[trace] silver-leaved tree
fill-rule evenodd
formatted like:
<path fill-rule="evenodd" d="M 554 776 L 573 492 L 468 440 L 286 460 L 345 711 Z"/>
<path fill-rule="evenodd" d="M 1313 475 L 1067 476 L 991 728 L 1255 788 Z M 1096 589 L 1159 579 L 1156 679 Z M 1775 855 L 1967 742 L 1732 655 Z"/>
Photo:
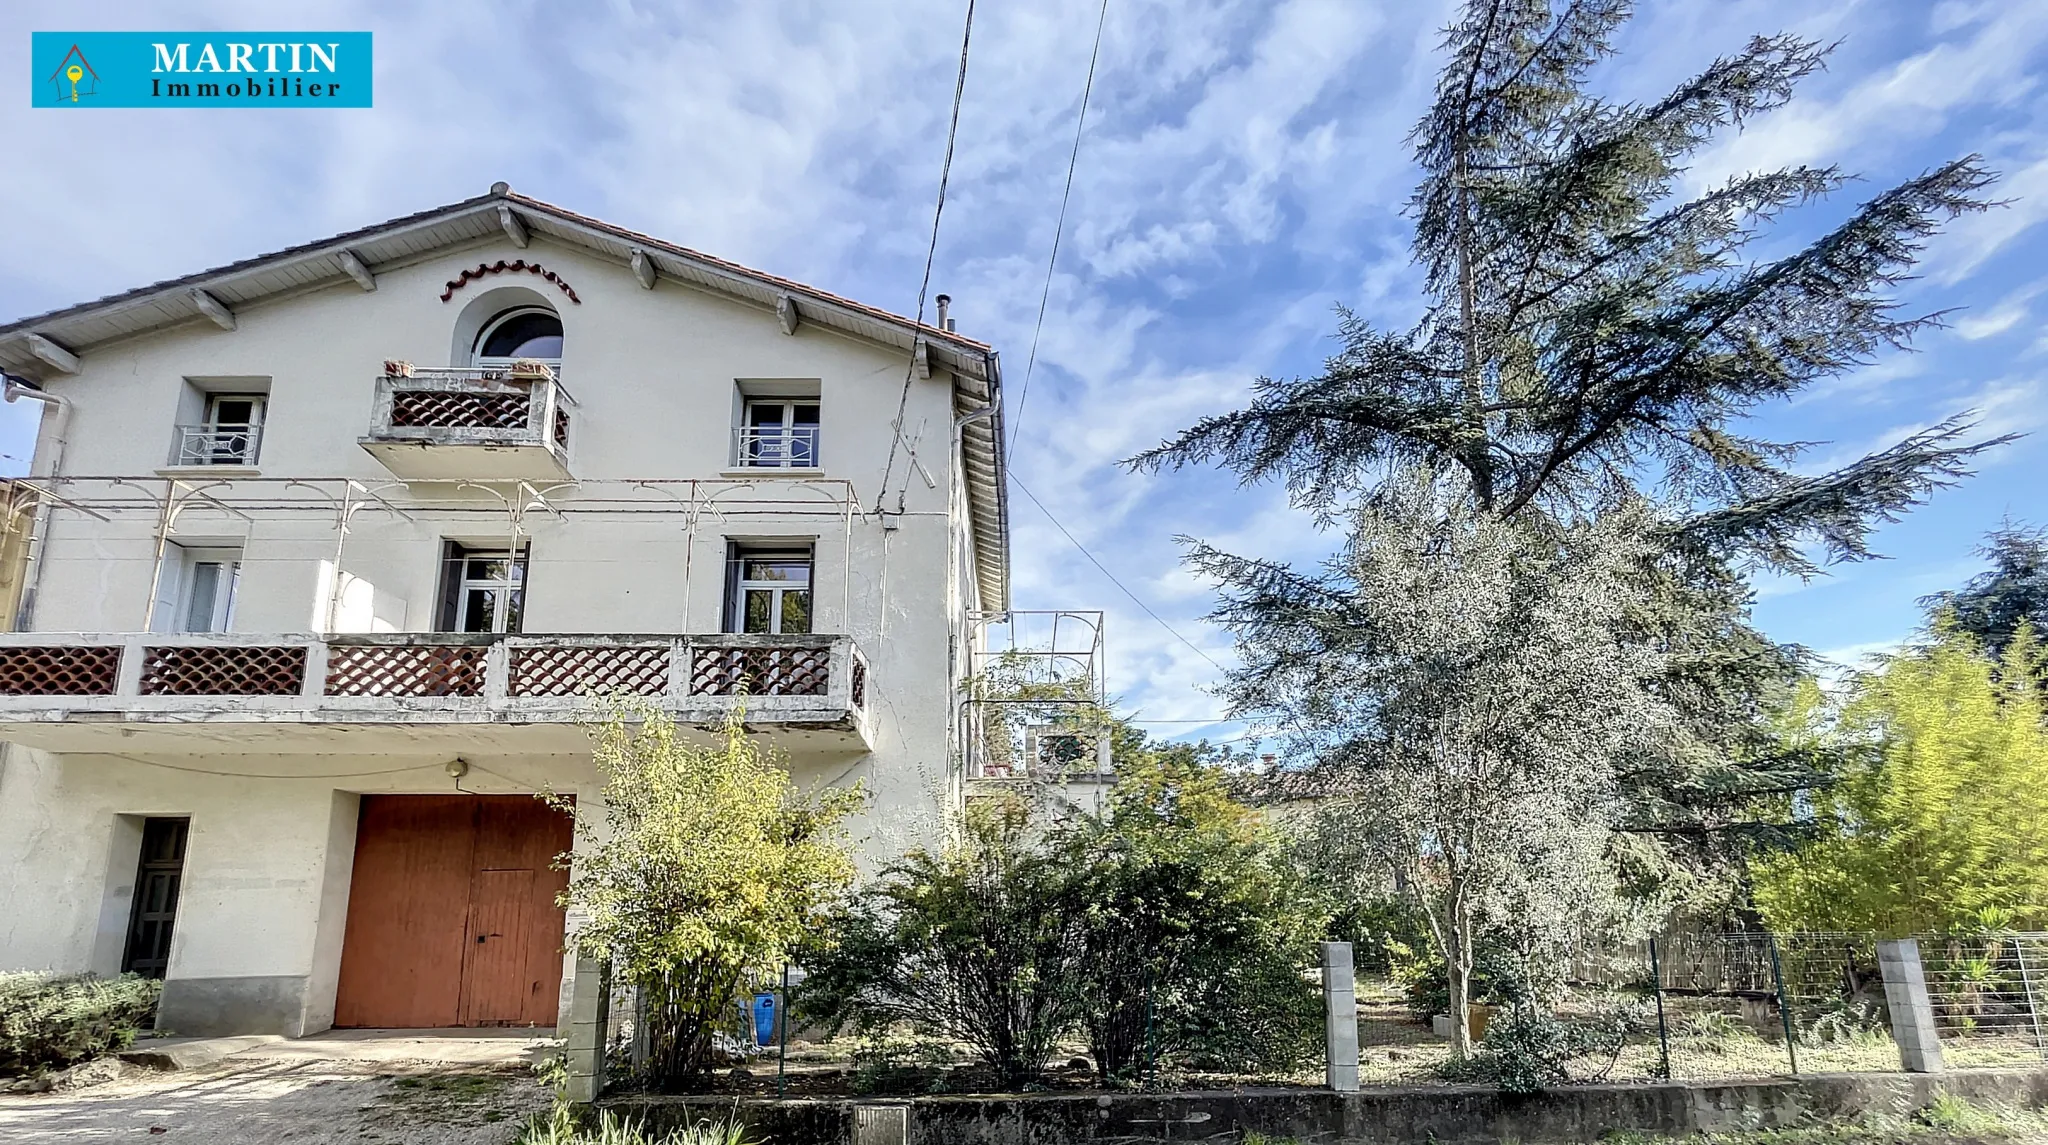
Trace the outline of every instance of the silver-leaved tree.
<path fill-rule="evenodd" d="M 1483 513 L 1457 484 L 1412 471 L 1353 517 L 1347 547 L 1314 574 L 1198 548 L 1194 564 L 1227 585 L 1217 619 L 1239 635 L 1246 662 L 1225 690 L 1234 708 L 1268 714 L 1292 729 L 1340 794 L 1326 812 L 1337 815 L 1370 861 L 1412 892 L 1447 966 L 1452 1024 L 1459 1054 L 1470 1052 L 1468 1014 L 1476 949 L 1483 934 L 1537 959 L 1560 959 L 1575 939 L 1613 916 L 1607 848 L 1628 814 L 1617 776 L 1672 747 L 1680 718 L 1658 692 L 1662 653 L 1627 636 L 1632 617 L 1649 599 L 1638 570 L 1655 521 L 1642 509 L 1620 510 L 1570 525 Z"/>

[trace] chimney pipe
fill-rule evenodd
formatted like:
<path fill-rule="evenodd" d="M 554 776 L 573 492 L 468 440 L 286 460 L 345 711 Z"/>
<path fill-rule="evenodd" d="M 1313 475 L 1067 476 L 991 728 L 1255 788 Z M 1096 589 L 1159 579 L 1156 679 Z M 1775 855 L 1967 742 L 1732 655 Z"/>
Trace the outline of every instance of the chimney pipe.
<path fill-rule="evenodd" d="M 953 331 L 954 327 L 949 315 L 951 296 L 943 293 L 936 296 L 937 312 L 937 320 L 936 324 L 939 329 L 949 332 Z"/>

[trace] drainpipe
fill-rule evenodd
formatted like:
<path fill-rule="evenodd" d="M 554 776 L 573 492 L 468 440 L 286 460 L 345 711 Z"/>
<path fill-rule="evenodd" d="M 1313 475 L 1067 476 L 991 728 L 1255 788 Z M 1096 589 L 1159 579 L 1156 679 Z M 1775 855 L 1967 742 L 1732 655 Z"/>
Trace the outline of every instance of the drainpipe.
<path fill-rule="evenodd" d="M 50 427 L 52 446 L 47 471 L 38 476 L 55 477 L 61 476 L 68 439 L 68 422 L 73 406 L 68 399 L 48 392 L 25 380 L 11 375 L 5 375 L 4 401 L 11 404 L 24 397 L 43 403 L 54 411 Z M 17 611 L 16 630 L 27 630 L 32 622 L 39 587 L 42 564 L 41 556 L 46 539 L 49 506 L 39 500 L 30 549 L 27 555 L 21 603 Z"/>

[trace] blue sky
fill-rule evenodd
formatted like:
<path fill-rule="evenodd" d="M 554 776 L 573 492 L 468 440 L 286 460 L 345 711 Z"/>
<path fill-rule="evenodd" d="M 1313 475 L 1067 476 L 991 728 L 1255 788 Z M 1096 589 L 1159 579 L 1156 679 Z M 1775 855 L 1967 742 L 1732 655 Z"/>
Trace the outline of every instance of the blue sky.
<path fill-rule="evenodd" d="M 34 313 L 474 195 L 501 178 L 522 192 L 902 312 L 914 309 L 957 57 L 962 3 L 916 0 L 760 3 L 304 3 L 202 2 L 16 3 L 0 7 L 0 73 L 16 77 L 0 116 L 15 161 L 0 188 L 0 315 Z M 1212 591 L 1180 568 L 1175 534 L 1195 534 L 1239 552 L 1310 561 L 1331 546 L 1271 488 L 1241 489 L 1215 473 L 1131 477 L 1113 463 L 1201 415 L 1237 406 L 1255 375 L 1310 373 L 1329 350 L 1335 304 L 1402 326 L 1417 312 L 1402 207 L 1414 177 L 1403 140 L 1426 101 L 1448 5 L 1361 0 L 1112 0 L 1063 250 L 1014 451 L 1016 474 L 1084 544 L 1201 653 L 1140 612 L 1021 497 L 1013 505 L 1017 605 L 1107 609 L 1111 686 L 1146 720 L 1204 721 L 1221 710 L 1204 688 L 1232 658 L 1227 640 L 1201 620 Z M 1962 409 L 1980 410 L 1987 431 L 2035 434 L 1987 459 L 1977 477 L 1876 538 L 1887 559 L 1761 587 L 1756 616 L 1770 634 L 1845 660 L 1902 639 L 1919 623 L 1914 598 L 1969 576 L 1975 540 L 2007 514 L 2048 524 L 2042 482 L 2048 243 L 2048 4 L 1867 0 L 1649 0 L 1596 82 L 1609 95 L 1650 98 L 1752 34 L 1788 31 L 1841 43 L 1830 64 L 1791 104 L 1705 154 L 1691 177 L 1702 186 L 1733 170 L 1798 162 L 1838 163 L 1867 178 L 1842 200 L 1787 219 L 1778 250 L 1894 181 L 1973 150 L 2006 174 L 2007 209 L 1966 220 L 1930 244 L 1924 276 L 1902 293 L 1913 309 L 1957 308 L 1951 330 L 1757 418 L 1760 432 L 1815 442 L 1813 465 L 1843 460 Z M 1002 349 L 1013 403 L 1024 386 L 1026 360 L 1097 10 L 1095 0 L 981 0 L 934 288 L 952 293 L 961 329 Z M 360 111 L 31 111 L 21 92 L 31 30 L 277 28 L 374 31 L 378 107 Z M 0 466 L 24 469 L 30 430 L 20 406 L 0 410 Z M 1241 736 L 1235 725 L 1156 724 L 1170 735 Z"/>

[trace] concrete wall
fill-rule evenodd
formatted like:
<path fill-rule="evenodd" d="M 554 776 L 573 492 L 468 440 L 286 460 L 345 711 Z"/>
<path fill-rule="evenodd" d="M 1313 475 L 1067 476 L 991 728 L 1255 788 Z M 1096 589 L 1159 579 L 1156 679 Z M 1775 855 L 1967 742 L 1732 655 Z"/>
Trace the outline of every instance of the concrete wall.
<path fill-rule="evenodd" d="M 902 354 L 807 325 L 785 336 L 772 313 L 667 281 L 645 291 L 628 270 L 537 237 L 527 250 L 491 241 L 380 272 L 374 293 L 347 283 L 238 309 L 234 332 L 202 321 L 88 352 L 78 376 L 52 378 L 48 388 L 73 402 L 62 475 L 229 480 L 214 493 L 238 499 L 287 492 L 223 472 L 167 470 L 175 422 L 193 418 L 196 387 L 267 390 L 261 478 L 357 478 L 417 517 L 411 522 L 372 509 L 354 517 L 337 566 L 335 514 L 319 503 L 239 517 L 196 504 L 177 518 L 172 543 L 243 549 L 233 631 L 250 632 L 379 631 L 431 630 L 443 538 L 490 544 L 510 528 L 502 503 L 485 492 L 399 482 L 359 445 L 384 360 L 459 366 L 474 328 L 505 305 L 545 300 L 565 324 L 563 383 L 576 399 L 570 468 L 582 482 L 721 478 L 728 470 L 737 392 L 749 379 L 815 381 L 823 406 L 822 477 L 848 481 L 871 513 L 863 520 L 783 477 L 754 471 L 755 496 L 817 497 L 817 510 L 798 515 L 707 514 L 692 533 L 677 514 L 626 517 L 585 512 L 600 486 L 552 489 L 564 517 L 534 510 L 523 519 L 530 557 L 524 632 L 714 633 L 722 627 L 726 540 L 788 537 L 815 544 L 814 630 L 852 635 L 868 658 L 873 752 L 797 755 L 791 769 L 801 783 L 866 783 L 873 797 L 858 831 L 870 863 L 936 831 L 954 788 L 949 761 L 959 648 L 975 589 L 952 438 L 953 382 L 942 370 L 910 383 L 905 426 L 930 485 L 898 450 L 886 517 L 874 514 L 907 365 Z M 443 753 L 390 734 L 315 728 L 283 754 L 197 735 L 189 752 L 56 756 L 11 745 L 0 767 L 0 968 L 113 969 L 118 965 L 141 817 L 190 814 L 192 837 L 164 1007 L 169 1027 L 315 1031 L 330 1022 L 354 831 L 354 793 L 450 790 Z M 134 632 L 148 627 L 157 559 L 156 516 L 140 498 L 108 522 L 61 510 L 48 521 L 28 627 L 41 632 Z M 471 791 L 588 783 L 586 757 L 472 757 Z M 529 275 L 500 275 L 438 297 L 463 268 L 504 258 L 541 262 L 576 289 L 580 305 Z M 47 475 L 54 445 L 46 426 L 36 470 Z"/>
<path fill-rule="evenodd" d="M 1067 1094 L 1014 1097 L 925 1097 L 885 1103 L 908 1107 L 908 1145 L 1080 1145 L 1091 1142 L 1239 1141 L 1249 1132 L 1316 1145 L 1430 1141 L 1453 1145 L 1505 1142 L 1593 1142 L 1620 1130 L 1668 1136 L 1800 1127 L 1815 1118 L 1851 1119 L 1874 1112 L 1897 1117 L 1950 1093 L 1975 1101 L 2039 1108 L 2048 1104 L 2048 1071 L 2039 1068 L 1930 1076 L 1891 1074 L 1829 1075 L 1739 1083 L 1667 1083 L 1572 1086 L 1520 1098 L 1474 1087 L 1443 1086 L 1378 1089 L 1348 1095 L 1309 1089 L 1265 1089 L 1167 1094 Z M 599 1104 L 643 1121 L 651 1134 L 736 1115 L 761 1136 L 788 1145 L 833 1145 L 853 1139 L 853 1100 L 617 1097 Z"/>

